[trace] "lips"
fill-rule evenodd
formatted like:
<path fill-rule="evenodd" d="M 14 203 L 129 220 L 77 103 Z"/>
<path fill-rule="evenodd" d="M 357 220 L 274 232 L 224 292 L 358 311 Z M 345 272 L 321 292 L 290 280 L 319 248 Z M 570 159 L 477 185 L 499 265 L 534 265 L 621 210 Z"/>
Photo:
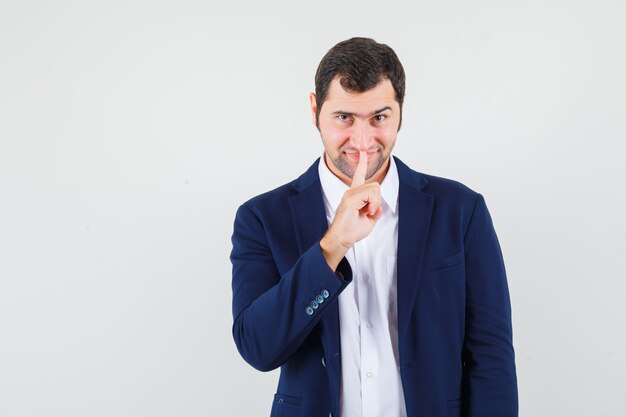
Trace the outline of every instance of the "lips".
<path fill-rule="evenodd" d="M 352 160 L 356 162 L 358 162 L 360 158 L 360 153 L 358 152 L 345 152 L 346 155 Z M 368 151 L 367 153 L 368 157 L 368 161 L 372 156 L 378 152 L 377 150 L 375 151 Z"/>

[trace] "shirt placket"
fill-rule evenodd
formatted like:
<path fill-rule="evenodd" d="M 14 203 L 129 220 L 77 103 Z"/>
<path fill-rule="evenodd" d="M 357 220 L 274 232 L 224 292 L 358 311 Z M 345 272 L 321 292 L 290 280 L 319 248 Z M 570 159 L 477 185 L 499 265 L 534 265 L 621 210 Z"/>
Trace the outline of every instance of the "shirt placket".
<path fill-rule="evenodd" d="M 355 253 L 359 267 L 358 294 L 361 365 L 360 369 L 362 417 L 369 417 L 371 412 L 376 409 L 374 403 L 377 396 L 376 381 L 377 381 L 378 365 L 377 342 L 375 336 L 375 329 L 373 324 L 376 311 L 376 304 L 373 289 L 373 272 L 370 264 L 372 263 L 372 254 L 368 246 L 368 238 L 358 243 Z"/>

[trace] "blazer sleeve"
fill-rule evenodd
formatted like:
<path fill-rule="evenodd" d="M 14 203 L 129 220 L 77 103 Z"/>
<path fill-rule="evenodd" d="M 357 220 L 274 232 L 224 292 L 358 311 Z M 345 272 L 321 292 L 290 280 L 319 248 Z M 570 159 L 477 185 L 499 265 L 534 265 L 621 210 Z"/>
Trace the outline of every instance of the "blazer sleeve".
<path fill-rule="evenodd" d="M 288 271 L 280 275 L 276 265 L 275 256 L 268 242 L 266 229 L 261 218 L 247 202 L 239 208 L 235 218 L 231 252 L 233 304 L 233 338 L 242 357 L 255 368 L 262 371 L 272 370 L 282 365 L 303 343 L 329 306 L 336 301 L 338 296 L 352 278 L 351 269 L 345 257 L 335 272 L 328 265 L 323 255 L 318 241 L 305 251 Z"/>
<path fill-rule="evenodd" d="M 514 351 L 512 340 L 511 308 L 505 268 L 500 246 L 483 195 L 477 194 L 473 212 L 464 239 L 466 271 L 466 331 L 463 351 L 464 371 L 464 405 L 467 417 L 482 417 L 486 416 L 513 417 L 518 415 L 518 395 Z"/>

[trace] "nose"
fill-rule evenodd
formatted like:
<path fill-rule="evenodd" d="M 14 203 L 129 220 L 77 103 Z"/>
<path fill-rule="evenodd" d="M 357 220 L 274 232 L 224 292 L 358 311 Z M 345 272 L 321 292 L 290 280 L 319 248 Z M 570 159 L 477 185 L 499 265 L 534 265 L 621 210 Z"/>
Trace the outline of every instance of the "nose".
<path fill-rule="evenodd" d="M 374 144 L 375 138 L 374 129 L 366 123 L 356 124 L 352 128 L 350 134 L 350 141 L 352 146 L 358 150 L 361 151 L 361 150 L 366 151 Z"/>

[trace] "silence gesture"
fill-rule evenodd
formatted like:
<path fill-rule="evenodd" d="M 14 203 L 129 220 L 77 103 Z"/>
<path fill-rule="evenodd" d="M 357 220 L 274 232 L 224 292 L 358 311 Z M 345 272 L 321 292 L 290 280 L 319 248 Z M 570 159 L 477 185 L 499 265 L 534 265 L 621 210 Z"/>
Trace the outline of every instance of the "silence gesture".
<path fill-rule="evenodd" d="M 382 214 L 380 184 L 376 182 L 365 183 L 368 156 L 366 151 L 361 151 L 358 164 L 354 174 L 350 189 L 345 192 L 332 223 L 320 243 L 324 256 L 330 267 L 334 270 L 350 248 L 357 242 L 369 235 Z"/>

